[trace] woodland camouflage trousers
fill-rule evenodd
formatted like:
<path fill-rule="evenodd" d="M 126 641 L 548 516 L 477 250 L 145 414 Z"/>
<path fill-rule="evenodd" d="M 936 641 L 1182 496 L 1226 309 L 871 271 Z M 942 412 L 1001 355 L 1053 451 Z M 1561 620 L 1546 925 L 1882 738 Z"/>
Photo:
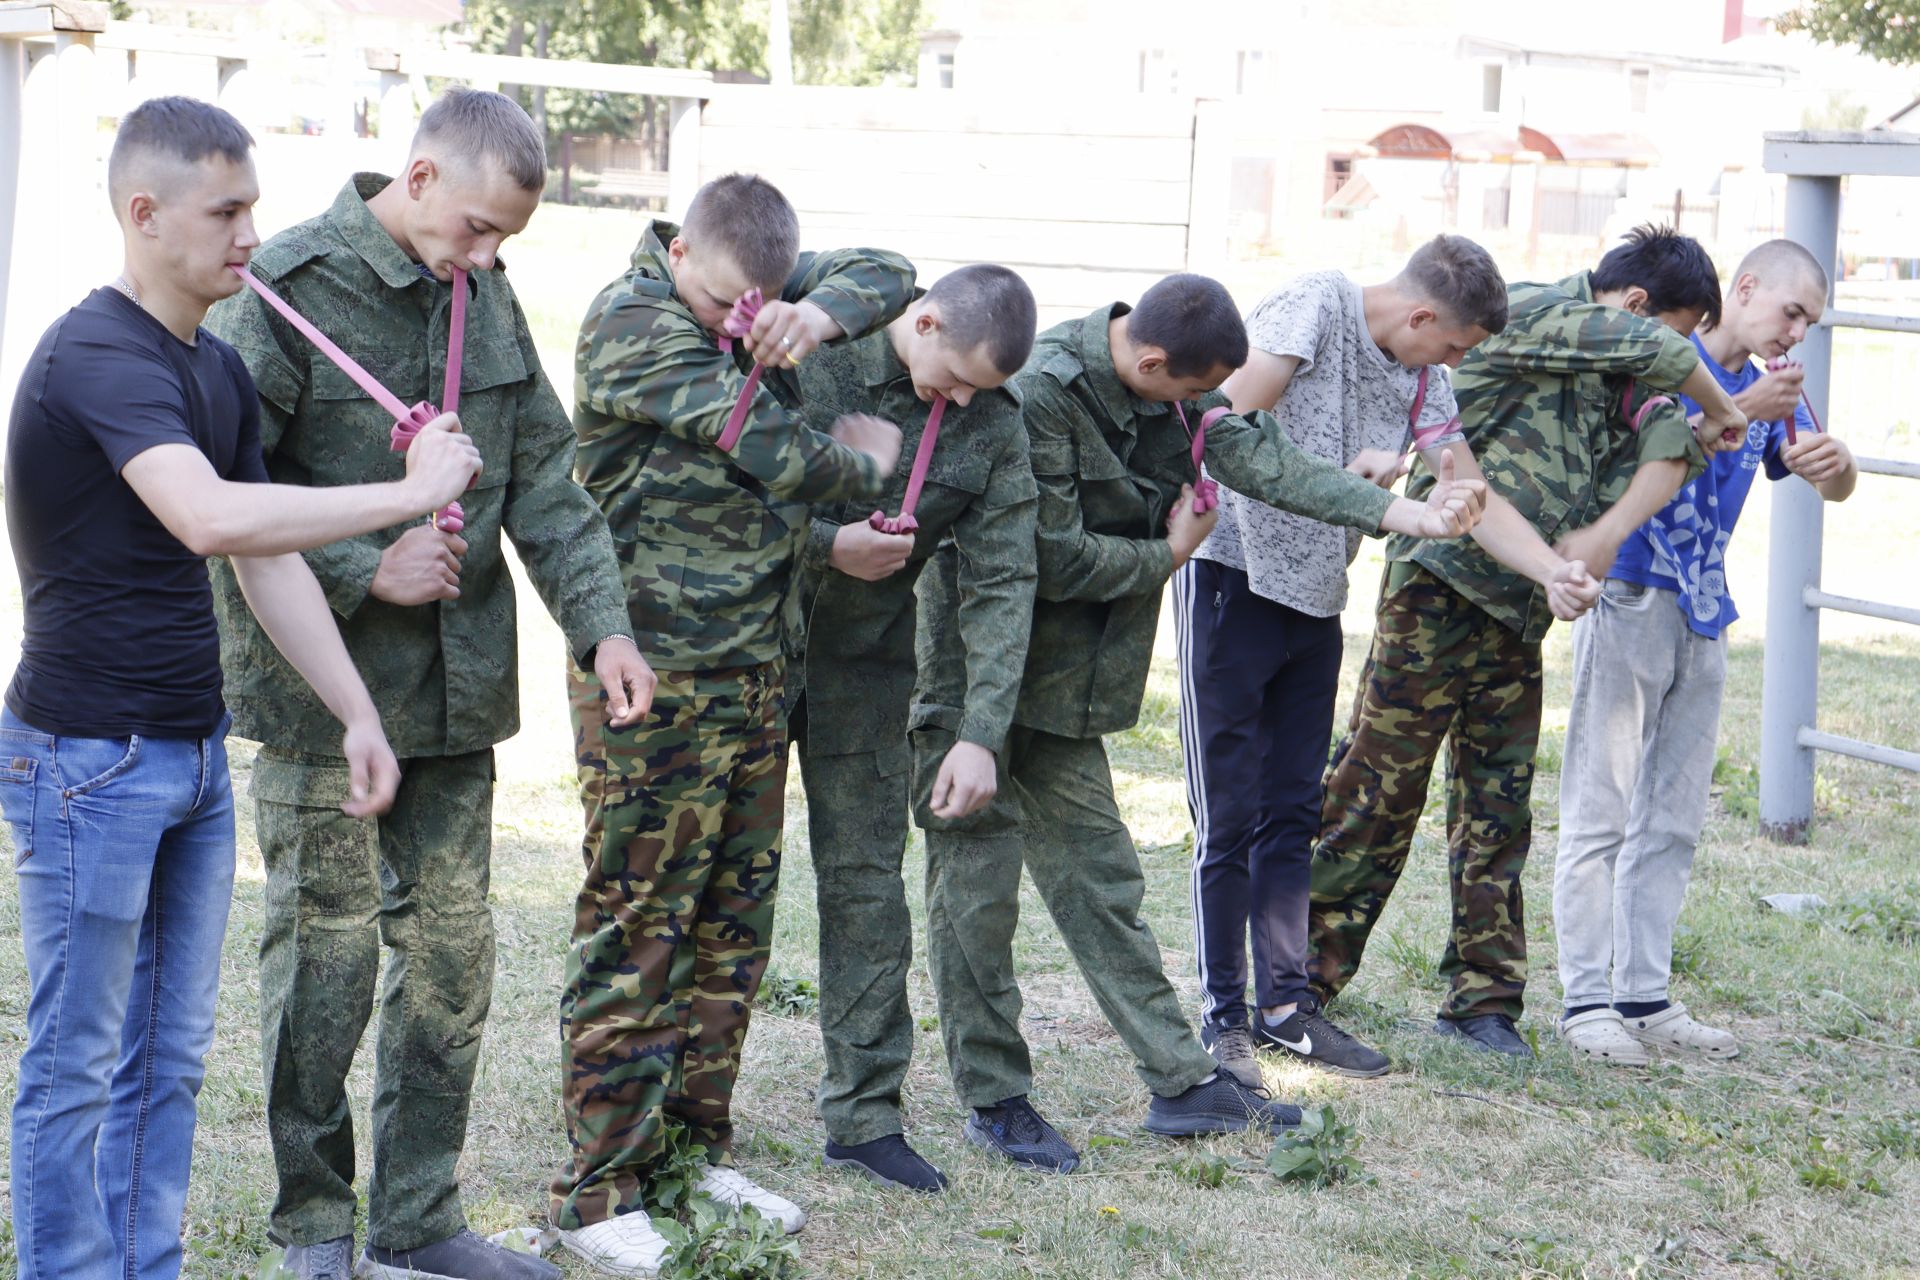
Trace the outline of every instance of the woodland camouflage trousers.
<path fill-rule="evenodd" d="M 605 723 L 603 689 L 592 674 L 571 673 L 570 696 L 586 822 L 585 869 L 562 994 L 563 1099 L 571 1157 L 551 1187 L 551 1220 L 569 1230 L 642 1209 L 667 1116 L 682 1122 L 718 1165 L 730 1162 L 730 1103 L 753 1000 L 765 971 L 774 921 L 787 759 L 782 664 L 708 672 L 659 674 L 652 710 L 638 726 L 618 731 Z"/>

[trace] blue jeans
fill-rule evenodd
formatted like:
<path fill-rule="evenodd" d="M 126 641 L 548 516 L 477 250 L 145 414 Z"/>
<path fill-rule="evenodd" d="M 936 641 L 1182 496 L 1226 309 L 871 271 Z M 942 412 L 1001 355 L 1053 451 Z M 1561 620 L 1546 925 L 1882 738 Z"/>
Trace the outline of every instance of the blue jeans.
<path fill-rule="evenodd" d="M 30 983 L 28 1034 L 12 1116 L 11 1195 L 20 1280 L 142 1280 L 177 1276 L 198 1094 L 212 1037 L 219 966 L 234 873 L 234 816 L 222 725 L 207 739 L 55 737 L 35 730 L 8 711 L 0 714 L 0 803 L 14 835 L 22 936 Z"/>

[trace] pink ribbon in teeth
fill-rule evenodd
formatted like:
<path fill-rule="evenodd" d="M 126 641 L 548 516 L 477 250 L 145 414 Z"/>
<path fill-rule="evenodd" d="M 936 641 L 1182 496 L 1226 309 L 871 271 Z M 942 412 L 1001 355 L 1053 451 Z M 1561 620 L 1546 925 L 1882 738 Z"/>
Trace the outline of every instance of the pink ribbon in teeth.
<path fill-rule="evenodd" d="M 1209 427 L 1232 412 L 1227 406 L 1218 406 L 1206 412 L 1202 417 L 1197 432 L 1190 426 L 1179 401 L 1173 403 L 1175 412 L 1191 440 L 1191 456 L 1196 476 L 1193 513 L 1199 515 L 1218 507 L 1218 484 L 1206 475 L 1204 467 L 1205 436 Z"/>
<path fill-rule="evenodd" d="M 914 514 L 936 444 L 943 415 L 949 399 L 936 393 L 924 430 L 917 447 L 899 516 L 887 517 L 883 511 L 875 510 L 867 521 L 875 531 L 894 535 L 912 533 L 919 528 Z"/>
<path fill-rule="evenodd" d="M 1788 445 L 1793 446 L 1798 442 L 1795 422 L 1796 414 L 1791 412 L 1784 418 Z M 1797 363 L 1784 355 L 1768 360 L 1767 367 L 1769 371 L 1776 371 Z M 1806 406 L 1811 421 L 1816 431 L 1824 430 L 1803 388 L 1800 401 Z"/>
<path fill-rule="evenodd" d="M 747 337 L 764 302 L 761 290 L 752 288 L 738 298 L 722 324 L 722 335 L 718 340 L 722 351 L 731 353 L 733 341 Z M 731 452 L 742 432 L 752 401 L 761 379 L 765 366 L 755 362 L 716 443 L 722 451 Z"/>
<path fill-rule="evenodd" d="M 349 355 L 244 266 L 232 266 L 232 270 L 269 305 L 315 345 L 318 350 L 396 420 L 389 434 L 392 452 L 405 453 L 420 429 L 438 417 L 443 411 L 424 401 L 408 407 Z M 446 413 L 457 413 L 463 354 L 468 272 L 454 267 L 446 377 L 442 394 Z M 464 510 L 456 501 L 432 515 L 432 527 L 451 534 L 464 530 Z"/>

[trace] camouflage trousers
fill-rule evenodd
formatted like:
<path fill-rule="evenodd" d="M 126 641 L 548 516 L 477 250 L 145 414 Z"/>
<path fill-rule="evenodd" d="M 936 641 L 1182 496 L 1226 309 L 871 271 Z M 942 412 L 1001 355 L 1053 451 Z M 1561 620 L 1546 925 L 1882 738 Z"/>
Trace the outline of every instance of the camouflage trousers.
<path fill-rule="evenodd" d="M 815 873 L 819 926 L 820 1020 L 826 1063 L 818 1094 L 818 1108 L 829 1139 L 844 1145 L 856 1145 L 903 1132 L 901 1093 L 913 1050 L 914 1026 L 906 988 L 914 940 L 901 867 L 909 832 L 909 752 L 904 736 L 887 750 L 826 754 L 808 749 L 808 702 L 801 698 L 791 725 L 807 802 L 810 850 Z"/>
<path fill-rule="evenodd" d="M 1404 868 L 1442 742 L 1449 750 L 1447 821 L 1452 910 L 1450 933 L 1439 967 L 1450 986 L 1440 1016 L 1457 1019 L 1489 1014 L 1519 1017 L 1527 971 L 1521 878 L 1531 839 L 1530 795 L 1541 712 L 1541 652 L 1424 570 L 1391 568 L 1377 611 L 1376 631 L 1346 736 L 1337 746 L 1326 774 L 1321 833 L 1312 866 L 1307 975 L 1322 1000 L 1336 996 L 1357 971 L 1371 931 Z"/>
<path fill-rule="evenodd" d="M 344 759 L 282 751 L 262 746 L 252 769 L 256 824 L 267 875 L 261 954 L 260 1005 L 268 1126 L 279 1184 L 270 1227 L 283 1241 L 312 1245 L 355 1230 L 355 1142 L 345 1083 L 380 987 L 373 1102 L 373 1164 L 368 1186 L 368 1237 L 375 1246 L 405 1250 L 446 1238 L 465 1227 L 455 1172 L 467 1130 L 469 1101 L 494 975 L 494 927 L 488 903 L 494 761 L 492 751 L 405 760 L 395 804 L 377 823 L 349 818 L 338 807 L 349 796 L 350 776 Z M 381 942 L 391 950 L 380 981 Z"/>
<path fill-rule="evenodd" d="M 584 868 L 561 1003 L 562 1097 L 571 1157 L 551 1186 L 551 1219 L 567 1230 L 643 1209 L 667 1115 L 683 1123 L 716 1164 L 730 1163 L 732 1095 L 753 1001 L 765 971 L 775 914 L 787 765 L 782 664 L 773 664 L 695 674 L 659 672 L 652 711 L 638 726 L 616 731 L 605 723 L 605 692 L 594 675 L 573 671 L 568 682 L 586 821 Z"/>
<path fill-rule="evenodd" d="M 1031 1055 L 1019 1028 L 1022 1000 L 1014 972 L 1013 951 L 1023 864 L 1107 1021 L 1134 1055 L 1138 1075 L 1153 1093 L 1172 1097 L 1206 1078 L 1216 1066 L 1192 1030 L 1165 974 L 1159 944 L 1140 914 L 1145 881 L 1134 842 L 1119 811 L 1102 740 L 1069 738 L 1015 725 L 998 759 L 999 791 L 987 809 L 953 823 L 932 817 L 928 805 L 933 782 L 955 735 L 930 724 L 913 730 L 915 814 L 927 841 L 926 895 L 929 965 L 940 1010 L 941 1031 L 956 1092 L 964 1105 L 978 1108 L 1031 1092 Z"/>

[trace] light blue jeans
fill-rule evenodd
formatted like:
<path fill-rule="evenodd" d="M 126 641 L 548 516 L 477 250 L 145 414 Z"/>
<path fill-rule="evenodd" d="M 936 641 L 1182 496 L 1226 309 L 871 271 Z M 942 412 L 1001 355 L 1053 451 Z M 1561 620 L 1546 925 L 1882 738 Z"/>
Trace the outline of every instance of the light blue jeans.
<path fill-rule="evenodd" d="M 28 1034 L 12 1116 L 11 1196 L 20 1280 L 157 1280 L 177 1276 L 181 1263 L 180 1235 L 204 1056 L 211 1044 L 220 958 L 234 874 L 234 817 L 224 740 L 226 722 L 208 739 L 57 737 L 36 731 L 8 711 L 0 714 L 0 802 L 13 833 L 23 942 L 30 983 Z"/>

